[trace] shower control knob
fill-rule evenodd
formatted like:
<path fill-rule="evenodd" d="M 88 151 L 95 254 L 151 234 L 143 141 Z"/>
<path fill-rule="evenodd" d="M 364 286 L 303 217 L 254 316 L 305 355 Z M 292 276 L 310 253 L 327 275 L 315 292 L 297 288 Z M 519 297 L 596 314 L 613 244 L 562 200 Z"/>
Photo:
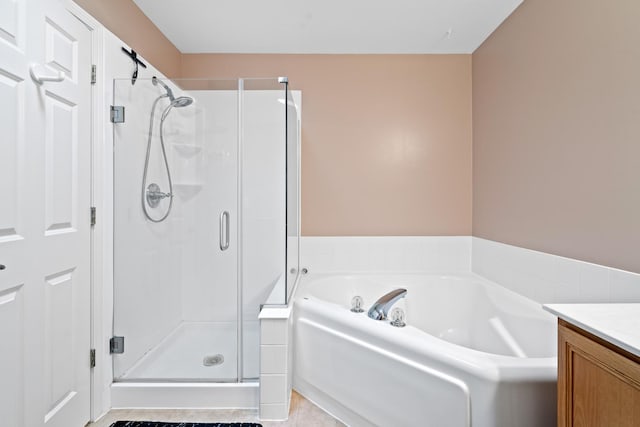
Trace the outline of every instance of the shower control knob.
<path fill-rule="evenodd" d="M 147 202 L 150 207 L 155 208 L 159 205 L 160 201 L 166 198 L 170 198 L 174 196 L 170 193 L 163 192 L 157 184 L 153 183 L 147 187 L 146 194 L 146 198 Z"/>
<path fill-rule="evenodd" d="M 308 269 L 306 268 L 302 268 L 301 271 L 302 274 L 305 275 L 308 273 Z"/>

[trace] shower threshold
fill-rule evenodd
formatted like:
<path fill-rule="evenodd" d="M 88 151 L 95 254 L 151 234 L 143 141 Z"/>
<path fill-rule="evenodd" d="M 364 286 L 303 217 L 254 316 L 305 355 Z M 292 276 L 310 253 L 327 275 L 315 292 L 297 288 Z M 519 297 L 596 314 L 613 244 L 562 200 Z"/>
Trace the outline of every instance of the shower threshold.
<path fill-rule="evenodd" d="M 259 382 L 231 383 L 204 383 L 200 382 L 194 383 L 162 382 L 118 382 L 111 385 L 112 408 L 126 409 L 133 408 L 159 408 L 182 409 L 257 409 L 259 402 Z"/>

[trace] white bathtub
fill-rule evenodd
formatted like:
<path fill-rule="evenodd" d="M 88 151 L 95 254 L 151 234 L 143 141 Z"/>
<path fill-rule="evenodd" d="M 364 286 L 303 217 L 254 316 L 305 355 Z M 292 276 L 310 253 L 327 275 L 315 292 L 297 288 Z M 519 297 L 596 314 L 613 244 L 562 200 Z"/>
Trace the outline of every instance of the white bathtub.
<path fill-rule="evenodd" d="M 382 274 L 358 275 L 310 275 L 301 282 L 296 292 L 294 310 L 294 387 L 302 394 L 350 426 L 401 426 L 548 427 L 556 424 L 556 325 L 554 317 L 542 310 L 540 305 L 475 275 L 455 276 Z M 396 288 L 407 288 L 407 297 L 394 305 L 405 309 L 407 326 L 402 329 L 368 318 L 366 311 L 379 297 Z M 350 312 L 350 301 L 354 295 L 363 296 L 365 312 L 358 314 Z"/>

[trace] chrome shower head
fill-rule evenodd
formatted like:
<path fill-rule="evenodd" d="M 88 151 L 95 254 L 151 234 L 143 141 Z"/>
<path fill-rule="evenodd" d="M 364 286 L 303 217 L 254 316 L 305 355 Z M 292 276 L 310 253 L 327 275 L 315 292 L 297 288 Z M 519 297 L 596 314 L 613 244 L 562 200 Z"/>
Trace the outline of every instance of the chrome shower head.
<path fill-rule="evenodd" d="M 192 104 L 194 100 L 190 97 L 185 96 L 181 96 L 171 101 L 171 103 L 175 108 L 185 107 Z"/>
<path fill-rule="evenodd" d="M 181 96 L 172 100 L 170 97 L 171 101 L 170 103 L 163 112 L 161 116 L 161 119 L 163 122 L 173 108 L 178 108 L 185 107 L 190 105 L 194 102 L 193 98 L 185 96 Z"/>
<path fill-rule="evenodd" d="M 156 86 L 159 84 L 164 88 L 166 92 L 166 96 L 169 98 L 170 102 L 169 106 L 165 109 L 161 117 L 162 120 L 164 120 L 172 108 L 178 108 L 185 107 L 192 104 L 194 102 L 193 98 L 185 96 L 175 97 L 172 90 L 161 80 L 154 76 L 152 78 L 152 84 Z"/>

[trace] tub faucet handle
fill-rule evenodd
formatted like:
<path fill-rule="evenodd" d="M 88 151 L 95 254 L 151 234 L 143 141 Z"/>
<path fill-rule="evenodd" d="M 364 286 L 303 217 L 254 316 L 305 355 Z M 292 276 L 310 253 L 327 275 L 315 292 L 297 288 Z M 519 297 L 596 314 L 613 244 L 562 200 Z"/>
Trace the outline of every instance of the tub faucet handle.
<path fill-rule="evenodd" d="M 390 324 L 395 327 L 405 327 L 406 325 L 405 318 L 405 314 L 403 310 L 399 307 L 395 307 L 391 312 L 391 320 Z"/>
<path fill-rule="evenodd" d="M 357 313 L 361 313 L 365 311 L 362 307 L 364 303 L 363 298 L 360 296 L 354 296 L 351 301 L 351 312 Z"/>

